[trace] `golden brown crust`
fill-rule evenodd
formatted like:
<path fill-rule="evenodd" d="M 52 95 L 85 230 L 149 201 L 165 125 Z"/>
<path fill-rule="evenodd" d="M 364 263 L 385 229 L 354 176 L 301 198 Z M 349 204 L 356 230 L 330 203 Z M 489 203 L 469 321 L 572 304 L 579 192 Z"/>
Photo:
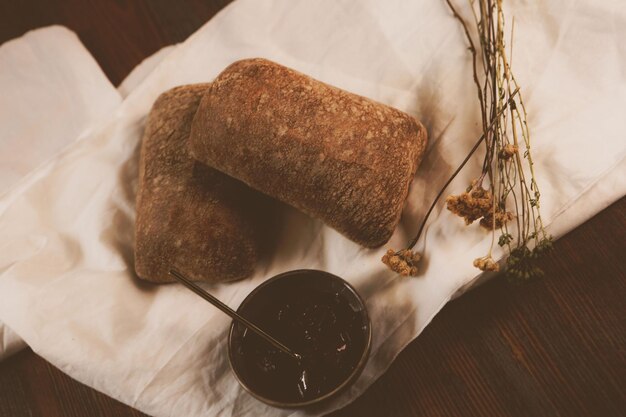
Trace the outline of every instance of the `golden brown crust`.
<path fill-rule="evenodd" d="M 195 161 L 190 155 L 188 144 L 191 122 L 201 98 L 210 84 L 199 84 L 174 88 L 162 94 L 154 104 L 149 116 L 141 149 L 139 183 L 137 199 L 135 268 L 138 275 L 143 279 L 155 282 L 168 282 L 173 280 L 168 273 L 170 267 L 176 266 L 192 279 L 214 282 L 240 279 L 248 276 L 253 272 L 259 245 L 256 220 L 250 209 L 263 197 L 238 181 Z"/>
<path fill-rule="evenodd" d="M 319 218 L 349 238 L 366 247 L 377 247 L 387 242 L 398 222 L 410 183 L 426 146 L 426 132 L 423 126 L 412 117 L 398 110 L 320 82 L 298 72 L 264 59 L 247 59 L 233 63 L 218 76 L 202 99 L 191 129 L 191 152 L 197 159 L 236 178 L 265 193 L 294 206 L 314 217 Z"/>

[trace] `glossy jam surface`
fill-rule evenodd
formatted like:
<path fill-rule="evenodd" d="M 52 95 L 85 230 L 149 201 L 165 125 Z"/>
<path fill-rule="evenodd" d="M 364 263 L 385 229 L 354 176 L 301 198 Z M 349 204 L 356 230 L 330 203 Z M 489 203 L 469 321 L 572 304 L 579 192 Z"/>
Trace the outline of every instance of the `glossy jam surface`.
<path fill-rule="evenodd" d="M 253 333 L 238 325 L 233 329 L 234 365 L 241 380 L 257 394 L 276 402 L 293 403 L 308 401 L 332 392 L 352 375 L 360 361 L 366 348 L 369 325 L 362 306 L 352 291 L 336 282 L 325 282 L 329 277 L 305 277 L 286 277 L 284 283 L 263 288 L 240 310 L 242 314 L 303 357 L 300 362 L 280 351 Z"/>

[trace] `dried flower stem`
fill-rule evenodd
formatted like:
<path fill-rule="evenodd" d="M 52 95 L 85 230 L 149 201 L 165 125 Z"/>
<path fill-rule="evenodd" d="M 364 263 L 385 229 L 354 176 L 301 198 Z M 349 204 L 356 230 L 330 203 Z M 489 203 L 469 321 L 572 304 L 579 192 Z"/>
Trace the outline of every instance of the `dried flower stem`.
<path fill-rule="evenodd" d="M 540 194 L 535 177 L 534 165 L 531 155 L 530 135 L 526 119 L 527 114 L 521 93 L 514 101 L 512 95 L 520 89 L 512 71 L 505 47 L 504 30 L 505 19 L 501 0 L 468 0 L 480 44 L 482 67 L 482 85 L 476 63 L 478 54 L 469 27 L 450 0 L 445 0 L 452 13 L 462 26 L 472 54 L 473 78 L 477 87 L 486 141 L 486 153 L 482 172 L 475 186 L 481 187 L 485 175 L 489 175 L 491 192 L 493 196 L 491 212 L 484 215 L 481 226 L 491 226 L 492 240 L 487 256 L 478 259 L 474 262 L 480 269 L 490 270 L 482 266 L 490 264 L 496 229 L 502 229 L 502 234 L 498 240 L 499 246 L 506 246 L 510 255 L 507 264 L 509 274 L 517 278 L 529 278 L 542 272 L 531 262 L 551 246 L 551 238 L 545 231 L 540 213 Z M 507 223 L 514 218 L 516 226 L 516 244 L 512 245 L 512 236 Z M 507 113 L 499 114 L 495 111 L 504 102 L 509 104 Z M 514 205 L 514 214 L 506 211 L 507 201 Z M 485 119 L 495 125 L 494 129 L 485 130 Z M 524 150 L 522 157 L 519 151 L 523 146 Z M 511 44 L 514 36 L 511 30 Z M 527 246 L 534 245 L 532 250 Z"/>
<path fill-rule="evenodd" d="M 417 243 L 421 235 L 429 217 L 432 211 L 447 188 L 454 179 L 460 172 L 478 148 L 485 138 L 485 134 L 483 133 L 474 145 L 465 158 L 453 173 L 442 187 L 435 198 L 432 202 L 421 223 L 417 233 L 407 246 L 408 249 L 412 249 Z M 498 112 L 498 114 L 502 114 L 506 109 L 508 105 L 506 103 Z M 518 93 L 519 89 L 518 89 L 511 94 L 511 99 Z M 493 122 L 488 128 L 489 130 L 493 128 Z"/>
<path fill-rule="evenodd" d="M 415 237 L 410 241 L 406 249 L 395 251 L 390 249 L 382 259 L 391 269 L 404 275 L 415 275 L 420 256 L 412 250 L 420 238 L 429 216 L 446 189 L 479 147 L 481 143 L 485 143 L 485 154 L 480 175 L 464 193 L 446 198 L 448 209 L 464 218 L 467 225 L 479 219 L 481 226 L 491 231 L 491 243 L 487 255 L 476 259 L 474 265 L 484 271 L 498 271 L 500 266 L 492 259 L 496 228 L 502 231 L 497 244 L 508 249 L 507 272 L 515 278 L 529 278 L 542 273 L 534 264 L 534 259 L 551 247 L 551 238 L 545 231 L 539 209 L 540 194 L 536 180 L 531 154 L 530 135 L 526 119 L 527 114 L 518 84 L 512 72 L 505 48 L 502 0 L 468 0 L 480 46 L 478 51 L 469 26 L 450 0 L 445 0 L 453 15 L 461 23 L 472 58 L 472 73 L 481 111 L 482 135 L 459 166 L 441 189 L 427 211 Z M 515 219 L 516 230 L 511 230 L 508 223 Z M 482 184 L 488 176 L 489 185 L 486 190 Z M 507 205 L 513 205 L 513 213 L 506 210 Z M 513 245 L 513 231 L 517 234 Z"/>

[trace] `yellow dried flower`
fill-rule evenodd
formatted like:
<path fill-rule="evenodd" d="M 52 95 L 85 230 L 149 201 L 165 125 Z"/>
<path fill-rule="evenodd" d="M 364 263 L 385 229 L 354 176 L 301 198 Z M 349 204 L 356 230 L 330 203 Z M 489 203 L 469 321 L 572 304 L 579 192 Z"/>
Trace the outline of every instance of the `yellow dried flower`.
<path fill-rule="evenodd" d="M 478 258 L 473 261 L 473 265 L 479 269 L 483 271 L 492 271 L 496 272 L 499 271 L 499 265 L 490 257 L 492 256 L 488 256 L 486 257 Z"/>
<path fill-rule="evenodd" d="M 475 188 L 473 185 L 471 190 L 458 195 L 451 195 L 446 198 L 447 208 L 449 210 L 455 214 L 465 219 L 465 223 L 469 225 L 478 219 L 487 215 L 491 211 L 493 204 L 492 192 L 481 187 Z"/>
<path fill-rule="evenodd" d="M 421 254 L 420 254 L 409 249 L 405 249 L 398 252 L 401 258 L 405 259 L 408 263 L 412 263 L 415 264 L 421 260 Z"/>
<path fill-rule="evenodd" d="M 420 254 L 409 249 L 405 249 L 398 251 L 389 248 L 381 260 L 385 264 L 393 271 L 398 273 L 403 276 L 416 276 L 418 272 L 417 264 L 421 258 Z"/>

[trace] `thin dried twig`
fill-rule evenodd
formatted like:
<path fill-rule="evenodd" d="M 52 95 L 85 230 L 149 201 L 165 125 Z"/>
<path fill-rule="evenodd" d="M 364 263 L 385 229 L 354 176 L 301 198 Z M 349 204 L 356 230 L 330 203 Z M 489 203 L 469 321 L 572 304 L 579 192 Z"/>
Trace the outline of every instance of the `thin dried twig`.
<path fill-rule="evenodd" d="M 511 69 L 511 63 L 513 32 L 511 32 L 511 49 L 507 56 L 504 33 L 505 19 L 501 0 L 468 0 L 474 23 L 474 30 L 479 41 L 480 51 L 476 46 L 470 27 L 450 0 L 445 0 L 455 19 L 459 21 L 464 32 L 472 58 L 472 74 L 479 102 L 483 132 L 467 156 L 444 185 L 426 213 L 417 233 L 405 249 L 398 251 L 389 250 L 383 260 L 393 269 L 410 275 L 417 271 L 416 263 L 421 256 L 412 251 L 423 231 L 428 218 L 443 193 L 481 144 L 485 143 L 485 153 L 481 173 L 468 189 L 459 196 L 448 196 L 448 208 L 466 219 L 467 224 L 481 218 L 480 224 L 491 231 L 491 245 L 486 256 L 476 259 L 473 264 L 483 270 L 497 270 L 498 266 L 492 258 L 496 229 L 502 230 L 497 243 L 508 250 L 507 273 L 516 278 L 528 278 L 542 274 L 533 261 L 542 253 L 546 252 L 551 246 L 551 237 L 546 233 L 540 213 L 540 195 L 531 154 L 530 134 L 526 120 L 527 114 L 520 88 Z M 488 189 L 482 188 L 485 178 L 489 179 Z M 482 73 L 478 69 L 479 55 L 482 66 Z M 507 206 L 513 206 L 513 212 L 507 211 Z M 508 224 L 513 218 L 515 227 Z"/>

